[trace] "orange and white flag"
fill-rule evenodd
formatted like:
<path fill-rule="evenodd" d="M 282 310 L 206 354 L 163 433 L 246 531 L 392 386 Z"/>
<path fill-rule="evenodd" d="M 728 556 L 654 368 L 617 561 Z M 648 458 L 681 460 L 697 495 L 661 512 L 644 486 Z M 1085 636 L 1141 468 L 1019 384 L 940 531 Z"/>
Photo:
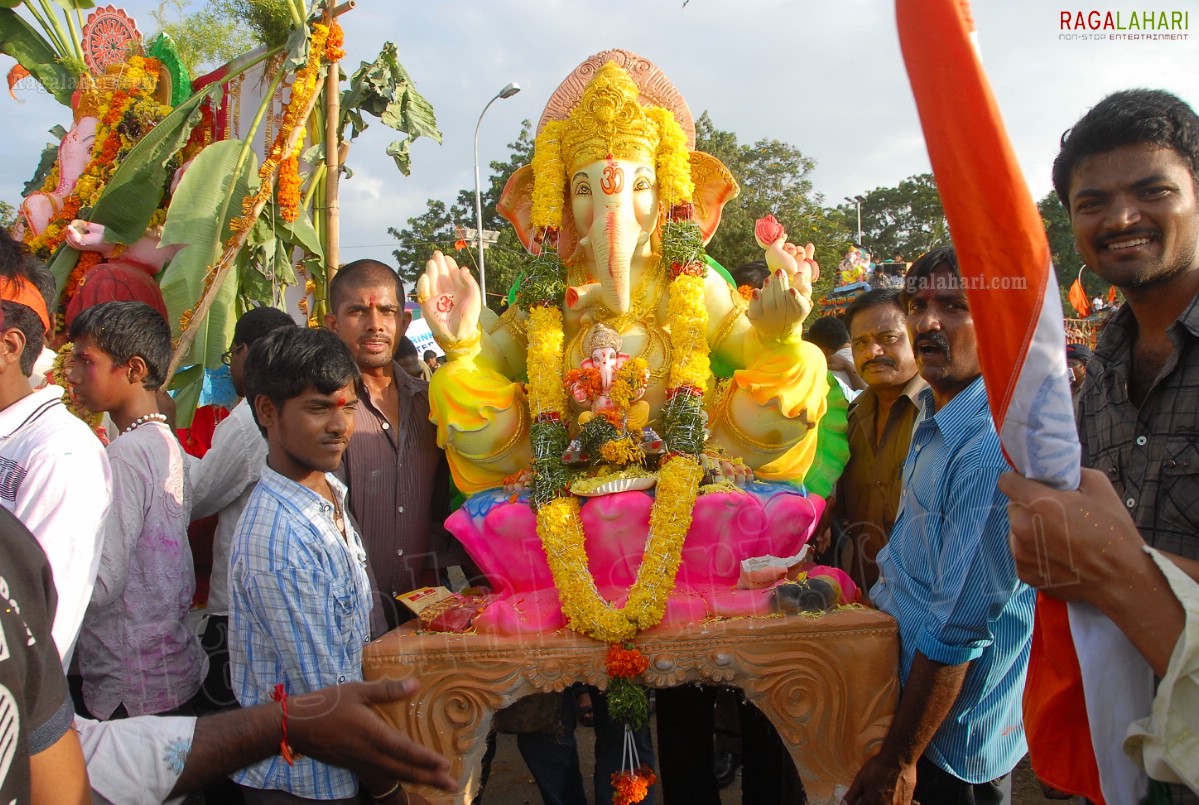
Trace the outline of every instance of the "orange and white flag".
<path fill-rule="evenodd" d="M 1059 488 L 1078 488 L 1080 456 L 1065 361 L 1064 321 L 1046 234 L 1012 148 L 976 49 L 973 21 L 966 0 L 896 0 L 899 37 L 928 150 L 978 332 L 979 358 L 995 424 L 1008 460 L 1019 473 Z M 1040 594 L 1025 699 L 1025 726 L 1034 770 L 1041 779 L 1056 788 L 1114 805 L 1139 802 L 1147 780 L 1121 749 L 1128 724 L 1149 713 L 1153 679 L 1140 655 L 1110 621 L 1088 606 L 1063 603 Z"/>

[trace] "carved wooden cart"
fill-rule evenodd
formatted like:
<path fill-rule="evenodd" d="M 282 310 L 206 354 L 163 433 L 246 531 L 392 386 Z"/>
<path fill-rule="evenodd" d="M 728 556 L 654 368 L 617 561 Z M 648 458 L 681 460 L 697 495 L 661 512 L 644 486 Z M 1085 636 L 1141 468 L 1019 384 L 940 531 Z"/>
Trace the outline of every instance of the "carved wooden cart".
<path fill-rule="evenodd" d="M 656 629 L 640 636 L 636 643 L 651 661 L 644 680 L 654 688 L 699 682 L 737 686 L 771 720 L 790 749 L 812 804 L 836 802 L 866 758 L 876 753 L 889 725 L 899 696 L 897 626 L 892 618 L 871 609 L 853 608 L 816 617 L 747 618 Z M 562 690 L 576 681 L 604 685 L 603 666 L 607 645 L 567 632 L 509 638 L 486 635 L 419 633 L 408 625 L 368 645 L 363 661 L 366 679 L 418 675 L 422 687 L 414 700 L 385 707 L 385 716 L 419 742 L 447 756 L 461 788 L 456 798 L 433 790 L 416 788 L 434 803 L 469 802 L 478 790 L 480 765 L 493 713 L 529 694 Z"/>

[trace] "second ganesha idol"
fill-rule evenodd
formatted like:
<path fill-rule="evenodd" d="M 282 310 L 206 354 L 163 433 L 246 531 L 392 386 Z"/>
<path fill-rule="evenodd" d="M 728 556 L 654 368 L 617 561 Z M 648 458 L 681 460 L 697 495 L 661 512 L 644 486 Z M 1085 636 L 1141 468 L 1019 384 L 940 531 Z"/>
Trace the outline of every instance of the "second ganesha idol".
<path fill-rule="evenodd" d="M 844 406 L 836 410 L 842 430 L 818 426 L 829 410 L 826 362 L 818 348 L 801 340 L 801 323 L 811 309 L 811 261 L 793 247 L 760 291 L 747 301 L 703 250 L 738 185 L 718 159 L 694 150 L 694 124 L 682 98 L 658 68 L 629 51 L 611 50 L 589 58 L 553 94 L 538 128 L 532 164 L 511 176 L 498 206 L 534 257 L 519 283 L 515 304 L 499 319 L 484 307 L 472 274 L 438 252 L 416 285 L 423 313 L 448 359 L 430 385 L 431 414 L 458 488 L 470 497 L 446 523 L 494 586 L 498 598 L 473 621 L 480 632 L 510 634 L 571 629 L 607 641 L 623 640 L 657 624 L 768 612 L 771 591 L 737 589 L 743 559 L 793 556 L 809 540 L 825 504 L 803 484 L 813 472 L 837 475 L 845 463 Z M 857 596 L 851 581 L 828 570 L 846 602 Z"/>

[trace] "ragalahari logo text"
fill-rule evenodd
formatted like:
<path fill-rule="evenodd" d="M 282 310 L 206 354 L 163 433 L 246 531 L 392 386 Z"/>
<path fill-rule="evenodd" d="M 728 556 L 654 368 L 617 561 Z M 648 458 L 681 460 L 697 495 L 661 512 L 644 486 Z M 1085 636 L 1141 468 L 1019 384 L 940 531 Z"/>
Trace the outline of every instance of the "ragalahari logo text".
<path fill-rule="evenodd" d="M 1102 10 L 1092 9 L 1072 10 L 1062 9 L 1059 13 L 1059 39 L 1072 40 L 1142 41 L 1149 40 L 1180 41 L 1189 39 L 1190 10 L 1138 10 L 1122 9 Z"/>

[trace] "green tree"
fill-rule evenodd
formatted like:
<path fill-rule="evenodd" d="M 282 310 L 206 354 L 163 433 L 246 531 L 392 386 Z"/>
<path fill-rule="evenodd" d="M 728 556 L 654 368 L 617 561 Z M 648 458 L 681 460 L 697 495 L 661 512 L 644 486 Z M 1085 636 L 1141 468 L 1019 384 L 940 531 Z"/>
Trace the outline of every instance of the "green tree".
<path fill-rule="evenodd" d="M 11 227 L 16 221 L 17 210 L 12 204 L 0 199 L 0 227 L 7 229 Z"/>
<path fill-rule="evenodd" d="M 423 272 L 425 263 L 434 250 L 438 249 L 454 257 L 459 264 L 472 267 L 477 275 L 477 240 L 464 238 L 463 230 L 476 228 L 474 187 L 461 190 L 450 207 L 440 200 L 429 199 L 425 214 L 408 219 L 406 229 L 389 228 L 389 232 L 400 244 L 393 253 L 399 266 L 399 273 L 406 281 L 413 282 Z M 486 185 L 481 190 L 483 229 L 500 232 L 497 243 L 487 245 L 485 266 L 488 306 L 497 311 L 501 310 L 508 292 L 530 259 L 510 224 L 497 213 L 496 206 L 507 181 L 516 170 L 531 162 L 533 146 L 532 123 L 526 119 L 516 140 L 508 144 L 509 155 L 507 161 L 491 161 Z M 463 249 L 455 249 L 455 243 L 461 239 L 466 241 Z"/>
<path fill-rule="evenodd" d="M 1111 286 L 1092 271 L 1084 270 L 1084 264 L 1076 249 L 1071 222 L 1066 210 L 1055 193 L 1051 192 L 1038 202 L 1037 206 L 1044 225 L 1066 316 L 1077 315 L 1068 298 L 1069 290 L 1076 279 L 1080 280 L 1088 299 L 1093 299 L 1097 296 L 1107 298 Z"/>
<path fill-rule="evenodd" d="M 410 290 L 424 269 L 425 262 L 436 249 L 450 254 L 454 254 L 454 242 L 458 238 L 453 217 L 443 201 L 430 199 L 423 214 L 408 219 L 406 229 L 391 227 L 387 231 L 400 242 L 393 254 L 397 262 L 399 274 Z"/>
<path fill-rule="evenodd" d="M 157 10 L 150 12 L 159 27 L 160 32 L 169 35 L 174 41 L 181 57 L 193 77 L 204 67 L 216 67 L 255 47 L 255 39 L 241 19 L 234 14 L 228 3 L 210 0 L 200 9 L 192 11 L 190 0 L 160 0 Z M 287 13 L 284 5 L 285 18 Z"/>
<path fill-rule="evenodd" d="M 706 111 L 696 122 L 696 148 L 715 157 L 728 167 L 740 186 L 740 195 L 725 206 L 720 225 L 707 247 L 709 256 L 731 269 L 764 256 L 754 237 L 754 224 L 759 219 L 771 213 L 784 225 L 790 242 L 797 244 L 813 243 L 821 274 L 813 288 L 813 298 L 817 300 L 833 288 L 835 268 L 851 235 L 843 210 L 822 208 L 822 195 L 814 193 L 809 175 L 816 163 L 790 144 L 776 140 L 761 140 L 752 145 L 740 145 L 734 133 L 717 129 Z"/>
<path fill-rule="evenodd" d="M 909 261 L 932 249 L 950 243 L 948 226 L 933 175 L 926 173 L 904 179 L 898 186 L 877 188 L 862 195 L 861 210 L 863 240 L 876 261 L 889 259 L 896 253 L 901 254 Z M 856 205 L 846 204 L 839 207 L 846 218 L 856 227 Z"/>

